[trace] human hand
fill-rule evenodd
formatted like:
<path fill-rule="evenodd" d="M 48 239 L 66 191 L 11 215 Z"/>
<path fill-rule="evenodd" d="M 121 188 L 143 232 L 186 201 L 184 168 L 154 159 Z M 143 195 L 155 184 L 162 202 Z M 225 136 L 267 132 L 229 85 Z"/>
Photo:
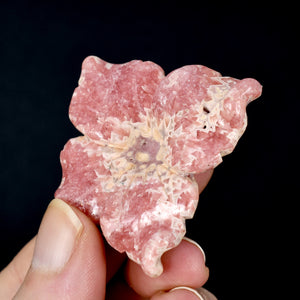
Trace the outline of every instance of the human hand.
<path fill-rule="evenodd" d="M 120 254 L 105 243 L 96 225 L 85 215 L 77 209 L 70 206 L 61 200 L 55 199 L 49 205 L 44 216 L 37 236 L 30 241 L 17 255 L 12 261 L 0 274 L 0 299 L 83 299 L 105 299 L 110 300 L 117 299 L 140 300 L 144 299 L 159 300 L 201 299 L 208 300 L 216 300 L 214 296 L 200 287 L 207 281 L 209 274 L 208 269 L 205 265 L 205 257 L 203 252 L 197 244 L 188 240 L 183 240 L 179 246 L 165 253 L 161 259 L 164 266 L 164 271 L 162 275 L 156 278 L 151 278 L 145 275 L 139 265 L 128 259 L 125 254 Z M 211 176 L 211 172 L 196 178 L 201 192 Z"/>

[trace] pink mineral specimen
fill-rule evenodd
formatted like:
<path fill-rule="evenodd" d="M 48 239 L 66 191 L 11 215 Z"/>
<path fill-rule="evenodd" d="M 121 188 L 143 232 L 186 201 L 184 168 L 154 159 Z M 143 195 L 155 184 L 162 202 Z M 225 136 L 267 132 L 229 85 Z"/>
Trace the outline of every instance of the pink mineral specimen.
<path fill-rule="evenodd" d="M 223 77 L 217 72 L 202 65 L 191 65 L 182 67 L 165 76 L 161 67 L 152 62 L 135 60 L 124 64 L 110 64 L 96 57 L 89 57 L 84 60 L 79 85 L 74 92 L 69 111 L 70 119 L 83 136 L 69 140 L 61 153 L 61 161 L 63 172 L 62 182 L 55 194 L 56 198 L 60 198 L 77 207 L 98 222 L 108 243 L 120 252 L 126 252 L 129 258 L 141 265 L 145 273 L 152 277 L 162 274 L 161 256 L 164 252 L 178 245 L 185 234 L 185 219 L 193 217 L 198 201 L 198 186 L 194 179 L 194 175 L 216 167 L 222 160 L 222 156 L 231 153 L 247 125 L 246 105 L 261 95 L 261 85 L 254 79 L 239 80 L 228 77 Z"/>

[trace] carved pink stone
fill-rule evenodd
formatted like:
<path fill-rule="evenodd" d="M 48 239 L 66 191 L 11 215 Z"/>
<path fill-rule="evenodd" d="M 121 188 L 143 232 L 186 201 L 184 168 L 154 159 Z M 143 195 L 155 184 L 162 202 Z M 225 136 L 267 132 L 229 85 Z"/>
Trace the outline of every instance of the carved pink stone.
<path fill-rule="evenodd" d="M 165 76 L 161 67 L 152 62 L 144 62 L 136 60 L 123 64 L 110 64 L 96 57 L 89 57 L 84 60 L 79 85 L 74 92 L 69 111 L 70 119 L 83 136 L 69 140 L 61 153 L 61 161 L 63 172 L 62 182 L 55 195 L 80 209 L 100 224 L 103 234 L 110 245 L 121 252 L 126 252 L 129 258 L 141 265 L 145 273 L 152 277 L 162 274 L 161 256 L 164 252 L 178 245 L 185 234 L 185 219 L 193 217 L 198 201 L 198 187 L 194 179 L 194 175 L 216 167 L 222 160 L 221 156 L 231 153 L 247 125 L 246 105 L 261 95 L 261 85 L 254 79 L 239 80 L 228 77 L 222 77 L 219 73 L 204 66 L 196 65 L 185 66 L 176 70 Z"/>

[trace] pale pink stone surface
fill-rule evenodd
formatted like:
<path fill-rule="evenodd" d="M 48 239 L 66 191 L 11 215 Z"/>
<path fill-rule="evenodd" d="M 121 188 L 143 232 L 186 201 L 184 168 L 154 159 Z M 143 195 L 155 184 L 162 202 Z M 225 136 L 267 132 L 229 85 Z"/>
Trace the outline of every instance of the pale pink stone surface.
<path fill-rule="evenodd" d="M 84 60 L 79 85 L 74 92 L 70 107 L 70 118 L 76 128 L 82 132 L 84 136 L 72 139 L 66 144 L 61 154 L 63 178 L 55 196 L 76 206 L 98 222 L 108 243 L 120 252 L 126 252 L 129 257 L 140 265 L 148 276 L 159 276 L 163 270 L 160 260 L 163 253 L 179 244 L 185 233 L 185 219 L 193 217 L 198 201 L 198 188 L 193 175 L 215 167 L 222 161 L 221 156 L 231 153 L 247 125 L 246 105 L 261 95 L 261 85 L 254 79 L 239 80 L 228 77 L 223 77 L 217 72 L 203 66 L 195 65 L 182 67 L 165 76 L 163 70 L 157 65 L 151 62 L 133 61 L 121 65 L 110 64 L 96 57 L 89 57 Z"/>

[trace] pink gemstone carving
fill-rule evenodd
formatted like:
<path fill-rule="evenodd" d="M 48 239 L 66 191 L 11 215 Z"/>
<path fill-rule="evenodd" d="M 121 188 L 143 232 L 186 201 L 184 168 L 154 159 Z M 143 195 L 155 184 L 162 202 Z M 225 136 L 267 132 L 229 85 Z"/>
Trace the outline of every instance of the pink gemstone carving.
<path fill-rule="evenodd" d="M 55 195 L 80 209 L 100 224 L 103 234 L 110 245 L 120 252 L 126 252 L 129 258 L 141 265 L 145 273 L 152 277 L 161 275 L 163 268 L 160 260 L 163 253 L 179 244 L 185 233 L 185 219 L 193 217 L 198 201 L 198 187 L 194 179 L 194 175 L 216 167 L 222 160 L 222 156 L 231 153 L 247 125 L 246 105 L 261 95 L 261 85 L 254 79 L 239 80 L 228 77 L 223 77 L 217 72 L 202 65 L 191 65 L 182 67 L 165 76 L 161 67 L 152 62 L 144 62 L 136 60 L 123 64 L 110 64 L 96 57 L 89 57 L 84 60 L 79 85 L 74 92 L 70 106 L 69 114 L 72 122 L 84 135 L 68 141 L 61 153 L 61 161 L 63 172 L 62 182 Z"/>

